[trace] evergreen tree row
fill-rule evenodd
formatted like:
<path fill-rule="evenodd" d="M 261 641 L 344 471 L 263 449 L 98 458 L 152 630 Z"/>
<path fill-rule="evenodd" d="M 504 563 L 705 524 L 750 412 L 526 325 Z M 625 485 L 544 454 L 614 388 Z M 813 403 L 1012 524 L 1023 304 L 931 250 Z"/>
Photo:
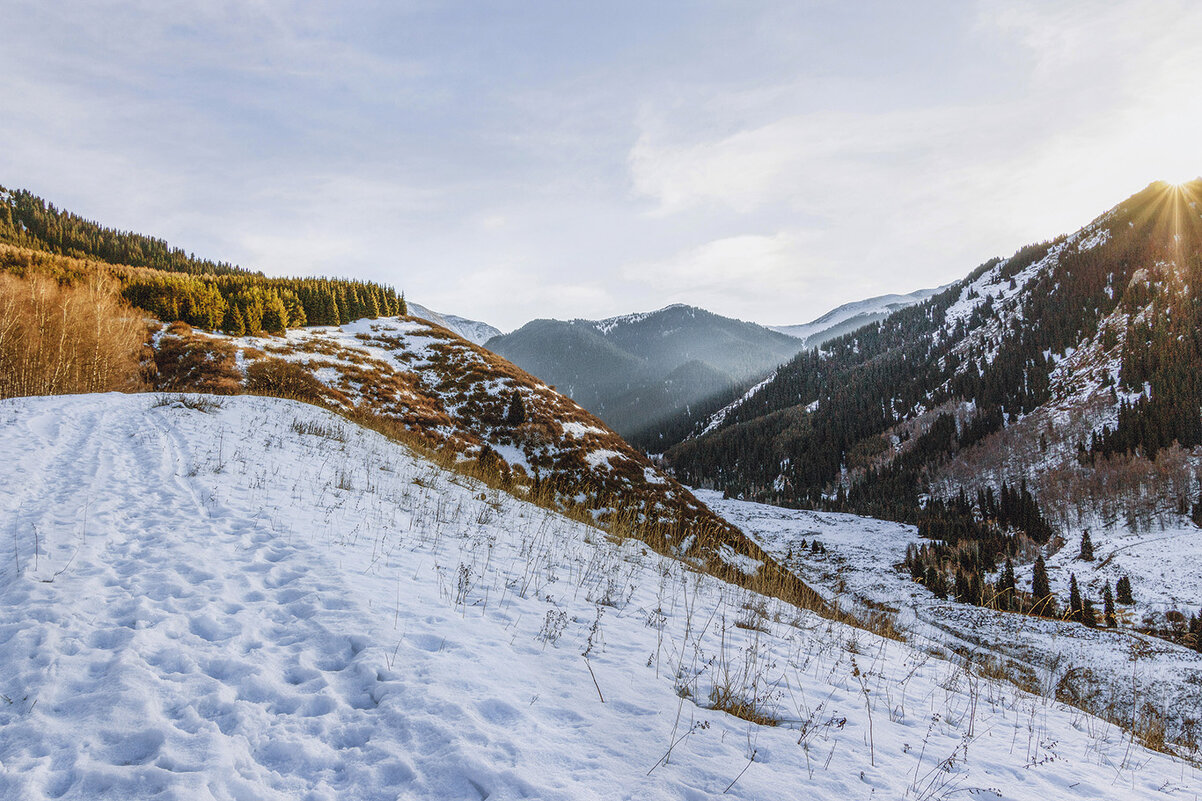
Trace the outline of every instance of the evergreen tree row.
<path fill-rule="evenodd" d="M 10 190 L 0 187 L 0 242 L 77 258 L 87 258 L 111 263 L 187 273 L 217 275 L 244 274 L 250 272 L 227 263 L 205 260 L 168 245 L 166 241 L 126 231 L 115 230 L 60 209 L 25 190 Z"/>
<path fill-rule="evenodd" d="M 75 258 L 96 260 L 113 265 L 109 272 L 119 281 L 125 300 L 165 322 L 181 321 L 205 330 L 220 330 L 232 335 L 282 334 L 287 328 L 309 325 L 342 325 L 356 319 L 408 314 L 404 297 L 389 287 L 370 282 L 324 278 L 272 278 L 228 264 L 199 259 L 158 239 L 111 229 L 59 209 L 24 190 L 7 191 L 0 186 L 0 242 Z M 16 260 L 6 268 L 20 272 L 31 267 Z M 77 277 L 58 275 L 60 280 Z"/>
<path fill-rule="evenodd" d="M 132 304 L 165 321 L 179 320 L 203 329 L 220 330 L 232 335 L 282 334 L 286 328 L 310 325 L 341 325 L 356 319 L 407 315 L 407 303 L 394 290 L 375 283 L 323 278 L 269 278 L 255 274 L 189 275 L 147 270 L 117 271 L 124 297 Z"/>

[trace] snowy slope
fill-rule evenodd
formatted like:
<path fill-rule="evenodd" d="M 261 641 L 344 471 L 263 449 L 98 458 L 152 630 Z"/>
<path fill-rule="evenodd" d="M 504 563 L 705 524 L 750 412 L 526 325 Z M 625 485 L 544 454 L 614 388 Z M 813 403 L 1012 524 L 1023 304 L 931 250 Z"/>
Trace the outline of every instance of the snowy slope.
<path fill-rule="evenodd" d="M 409 315 L 421 318 L 441 326 L 477 345 L 482 345 L 491 338 L 502 333 L 499 329 L 486 323 L 465 318 L 456 315 L 439 313 L 418 304 L 407 302 Z"/>
<path fill-rule="evenodd" d="M 1075 702 L 1122 719 L 1131 719 L 1133 688 L 1137 716 L 1146 704 L 1165 722 L 1168 735 L 1186 739 L 1202 701 L 1202 654 L 1131 630 L 1125 623 L 1119 630 L 1090 629 L 1076 623 L 1011 614 L 940 599 L 896 567 L 904 561 L 907 545 L 921 543 L 916 527 L 854 515 L 791 509 L 722 498 L 720 493 L 696 489 L 696 496 L 739 527 L 824 596 L 862 614 L 883 613 L 914 642 L 940 654 L 964 653 L 1006 664 L 1011 672 L 1048 695 L 1075 698 Z M 1067 546 L 1047 562 L 1053 593 L 1067 599 L 1070 570 L 1077 573 L 1084 593 L 1098 600 L 1103 580 L 1129 572 L 1134 585 L 1144 590 L 1136 609 L 1150 609 L 1144 598 L 1196 594 L 1197 578 L 1179 565 L 1198 565 L 1191 557 L 1198 549 L 1182 532 L 1165 532 L 1164 539 L 1097 540 L 1097 563 L 1074 562 Z M 1133 568 L 1119 573 L 1110 554 L 1130 550 L 1125 564 Z M 1030 587 L 1030 566 L 1017 569 L 1019 585 Z M 819 554 L 807 549 L 816 539 L 824 548 Z M 1151 607 L 1163 613 L 1163 603 Z"/>
<path fill-rule="evenodd" d="M 888 294 L 841 305 L 806 324 L 775 326 L 767 326 L 771 329 L 805 341 L 809 347 L 819 347 L 825 340 L 879 320 L 898 310 L 918 303 L 946 289 L 948 286 L 920 290 L 907 294 Z"/>
<path fill-rule="evenodd" d="M 1021 799 L 1193 798 L 1202 785 L 1192 767 L 1127 742 L 1117 728 L 913 650 L 746 593 L 648 553 L 637 543 L 613 544 L 594 531 L 415 459 L 406 449 L 309 406 L 273 399 L 234 396 L 204 410 L 150 396 L 107 395 L 0 401 L 0 506 L 0 538 L 13 548 L 0 573 L 0 798 L 324 799 L 703 798 L 935 798 L 983 796 Z M 710 709 L 715 687 L 750 698 L 780 726 L 762 726 Z"/>

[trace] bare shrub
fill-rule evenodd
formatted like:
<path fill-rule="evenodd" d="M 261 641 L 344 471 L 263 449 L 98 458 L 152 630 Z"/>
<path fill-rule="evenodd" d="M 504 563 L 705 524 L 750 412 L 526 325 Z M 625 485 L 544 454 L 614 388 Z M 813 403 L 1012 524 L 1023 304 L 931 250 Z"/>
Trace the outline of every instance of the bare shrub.
<path fill-rule="evenodd" d="M 136 312 L 121 300 L 111 282 L 99 275 L 86 277 L 75 285 L 62 285 L 50 278 L 36 275 L 24 278 L 0 274 L 0 397 L 45 395 L 142 389 L 138 363 L 147 329 Z"/>
<path fill-rule="evenodd" d="M 186 324 L 173 323 L 159 341 L 154 356 L 157 369 L 156 389 L 175 392 L 195 392 L 228 395 L 241 393 L 241 375 L 237 368 L 234 347 L 228 342 L 195 334 Z"/>
<path fill-rule="evenodd" d="M 318 405 L 324 405 L 346 399 L 341 394 L 325 386 L 311 372 L 301 365 L 278 358 L 266 358 L 251 363 L 246 369 L 247 389 L 253 393 L 288 398 Z"/>

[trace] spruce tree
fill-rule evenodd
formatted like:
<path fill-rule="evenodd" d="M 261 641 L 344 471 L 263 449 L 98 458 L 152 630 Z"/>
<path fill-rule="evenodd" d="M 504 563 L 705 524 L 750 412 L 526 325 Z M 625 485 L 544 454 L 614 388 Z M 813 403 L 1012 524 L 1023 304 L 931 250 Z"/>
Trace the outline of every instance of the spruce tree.
<path fill-rule="evenodd" d="M 505 420 L 508 426 L 516 427 L 521 425 L 526 422 L 527 417 L 523 399 L 521 392 L 515 389 L 511 394 Z"/>
<path fill-rule="evenodd" d="M 1079 554 L 1077 559 L 1085 561 L 1094 561 L 1094 552 L 1089 530 L 1085 529 L 1082 534 Z"/>
<path fill-rule="evenodd" d="M 1117 626 L 1117 621 L 1115 613 L 1115 602 L 1110 583 L 1108 580 L 1104 586 L 1103 594 L 1104 616 L 1104 625 L 1112 628 Z"/>
<path fill-rule="evenodd" d="M 225 333 L 231 336 L 240 337 L 246 335 L 246 327 L 244 318 L 237 306 L 230 304 L 227 308 L 224 317 L 223 329 Z"/>
<path fill-rule="evenodd" d="M 1016 581 L 1012 561 L 1007 558 L 997 585 L 997 596 L 996 603 L 998 608 L 1005 610 L 1015 609 L 1016 595 Z"/>
<path fill-rule="evenodd" d="M 1093 602 L 1090 598 L 1084 598 L 1081 614 L 1082 623 L 1091 628 L 1097 627 L 1097 617 Z"/>
<path fill-rule="evenodd" d="M 262 306 L 261 326 L 264 331 L 270 334 L 281 336 L 285 335 L 288 323 L 288 313 L 285 305 L 279 296 L 274 293 L 265 293 Z"/>
<path fill-rule="evenodd" d="M 1132 605 L 1134 602 L 1130 580 L 1128 576 L 1125 575 L 1117 581 L 1115 589 L 1117 602 L 1126 605 Z"/>
<path fill-rule="evenodd" d="M 1032 583 L 1032 593 L 1036 611 L 1040 614 L 1050 614 L 1052 605 L 1050 600 L 1051 594 L 1045 563 L 1042 554 L 1038 554 L 1034 565 Z"/>
<path fill-rule="evenodd" d="M 1070 588 L 1068 616 L 1070 620 L 1082 621 L 1083 617 L 1083 605 L 1081 596 L 1075 574 L 1070 574 Z"/>

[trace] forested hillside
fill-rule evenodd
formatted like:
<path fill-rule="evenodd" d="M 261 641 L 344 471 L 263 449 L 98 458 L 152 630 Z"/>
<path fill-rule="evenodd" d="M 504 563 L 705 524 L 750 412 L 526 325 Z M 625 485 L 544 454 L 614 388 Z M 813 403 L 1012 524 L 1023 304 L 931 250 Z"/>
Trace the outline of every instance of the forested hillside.
<path fill-rule="evenodd" d="M 950 587 L 960 571 L 978 577 L 1023 550 L 1023 542 L 1043 543 L 1057 531 L 1124 520 L 1138 528 L 1176 519 L 1196 508 L 1202 424 L 1202 300 L 1195 288 L 1202 285 L 1202 220 L 1197 203 L 1202 183 L 1151 185 L 1071 236 L 1022 248 L 1008 259 L 993 259 L 940 295 L 794 358 L 768 383 L 727 414 L 715 430 L 671 449 L 666 456 L 681 480 L 779 504 L 831 507 L 920 524 L 926 534 L 953 544 L 963 539 L 973 545 L 956 570 L 950 550 L 939 554 Z"/>
<path fill-rule="evenodd" d="M 340 325 L 360 318 L 405 314 L 405 301 L 392 288 L 369 282 L 326 278 L 272 278 L 225 263 L 201 259 L 159 239 L 106 227 L 55 207 L 27 191 L 0 189 L 0 242 L 14 247 L 0 248 L 0 269 L 22 275 L 30 271 L 45 273 L 63 281 L 81 278 L 79 263 L 54 259 L 43 254 L 54 254 L 93 263 L 84 272 L 99 268 L 119 281 L 122 295 L 131 303 L 163 321 L 180 321 L 209 330 L 220 330 L 233 335 L 273 333 L 307 325 Z"/>

